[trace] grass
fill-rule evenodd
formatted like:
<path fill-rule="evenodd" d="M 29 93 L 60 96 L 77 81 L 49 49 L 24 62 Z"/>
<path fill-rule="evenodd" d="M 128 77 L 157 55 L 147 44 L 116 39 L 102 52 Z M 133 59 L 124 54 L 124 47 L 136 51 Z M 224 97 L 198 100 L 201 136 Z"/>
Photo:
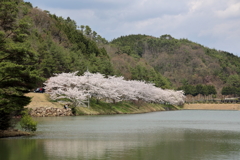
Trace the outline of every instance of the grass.
<path fill-rule="evenodd" d="M 160 104 L 146 103 L 142 101 L 140 102 L 124 101 L 116 103 L 108 103 L 104 101 L 98 101 L 95 99 L 91 99 L 90 102 L 90 108 L 84 107 L 75 107 L 76 115 L 89 115 L 110 114 L 125 114 L 142 113 L 158 111 L 172 110 L 181 109 L 177 107 L 176 106 Z M 41 107 L 63 108 L 63 104 L 59 103 L 60 102 L 50 100 L 49 96 L 48 94 L 36 93 L 30 93 L 26 95 L 32 98 L 33 96 L 32 101 L 26 108 L 33 109 Z M 68 100 L 64 100 L 65 102 Z"/>
<path fill-rule="evenodd" d="M 172 110 L 176 110 L 181 108 L 179 108 L 171 105 L 159 104 L 145 103 L 143 102 L 137 103 L 125 101 L 116 103 L 107 103 L 103 101 L 98 101 L 94 99 L 91 99 L 90 102 L 90 108 L 82 107 L 77 107 L 76 110 L 76 115 L 91 115 L 110 114 L 127 114 L 142 113 L 158 111 Z"/>

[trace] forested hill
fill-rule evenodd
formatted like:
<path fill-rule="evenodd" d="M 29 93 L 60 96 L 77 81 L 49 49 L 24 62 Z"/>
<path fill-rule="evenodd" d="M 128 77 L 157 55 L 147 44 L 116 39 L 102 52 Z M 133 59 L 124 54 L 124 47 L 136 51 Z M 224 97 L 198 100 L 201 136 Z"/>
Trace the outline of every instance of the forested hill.
<path fill-rule="evenodd" d="M 239 82 L 240 66 L 240 58 L 230 53 L 209 48 L 193 42 L 186 39 L 176 39 L 169 35 L 164 35 L 159 38 L 145 35 L 130 35 L 128 36 L 123 36 L 113 40 L 111 44 L 117 48 L 116 54 L 127 54 L 133 57 L 142 57 L 152 66 L 159 72 L 164 76 L 168 78 L 176 88 L 187 84 L 191 85 L 204 84 L 209 85 L 213 85 L 219 90 L 224 86 L 232 83 L 237 76 Z"/>
<path fill-rule="evenodd" d="M 80 75 L 88 69 L 92 72 L 100 72 L 104 74 L 110 75 L 114 74 L 112 65 L 109 57 L 105 49 L 98 47 L 96 41 L 99 43 L 106 43 L 105 39 L 95 33 L 94 37 L 90 37 L 89 33 L 93 31 L 87 26 L 82 27 L 82 30 L 78 28 L 74 20 L 68 17 L 67 19 L 62 18 L 41 9 L 33 7 L 31 3 L 20 0 L 1 1 L 0 26 L 0 30 L 3 42 L 6 44 L 5 48 L 10 47 L 15 48 L 21 46 L 21 49 L 30 51 L 34 57 L 31 62 L 32 68 L 36 70 L 41 77 L 48 78 L 54 74 L 52 73 L 57 73 L 79 71 Z"/>
<path fill-rule="evenodd" d="M 156 83 L 156 85 L 165 88 L 169 88 L 170 84 L 168 80 L 161 75 L 160 73 L 155 71 L 151 65 L 143 65 L 144 73 L 140 73 L 140 70 L 134 70 L 136 62 L 130 68 L 131 76 L 124 75 L 117 69 L 112 62 L 106 50 L 103 46 L 108 46 L 108 41 L 99 35 L 88 26 L 77 26 L 76 22 L 69 17 L 65 19 L 54 14 L 52 14 L 48 11 L 33 7 L 31 3 L 20 0 L 7 0 L 1 2 L 0 25 L 0 30 L 5 44 L 9 45 L 10 43 L 15 47 L 19 45 L 24 49 L 32 52 L 34 57 L 31 61 L 32 69 L 36 70 L 39 76 L 46 79 L 50 77 L 55 73 L 70 72 L 79 71 L 79 75 L 88 70 L 93 73 L 99 72 L 106 75 L 123 75 L 128 79 L 133 79 L 150 81 Z"/>
<path fill-rule="evenodd" d="M 1 0 L 0 26 L 1 50 L 8 54 L 2 54 L 0 58 L 6 61 L 12 61 L 19 58 L 17 54 L 13 54 L 17 50 L 26 51 L 31 53 L 31 60 L 21 62 L 21 64 L 27 65 L 33 71 L 41 78 L 40 84 L 55 73 L 70 72 L 79 71 L 80 75 L 88 69 L 91 73 L 99 72 L 106 75 L 121 75 L 128 79 L 132 79 L 149 81 L 155 83 L 157 87 L 168 88 L 177 88 L 183 85 L 187 84 L 191 85 L 204 84 L 214 85 L 219 91 L 224 86 L 233 84 L 235 78 L 239 79 L 240 67 L 240 58 L 229 53 L 208 48 L 185 39 L 176 39 L 168 35 L 164 35 L 159 38 L 145 35 L 132 35 L 119 37 L 110 42 L 100 36 L 88 26 L 77 26 L 76 22 L 69 17 L 65 18 L 52 14 L 48 11 L 33 7 L 31 3 L 20 0 Z"/>

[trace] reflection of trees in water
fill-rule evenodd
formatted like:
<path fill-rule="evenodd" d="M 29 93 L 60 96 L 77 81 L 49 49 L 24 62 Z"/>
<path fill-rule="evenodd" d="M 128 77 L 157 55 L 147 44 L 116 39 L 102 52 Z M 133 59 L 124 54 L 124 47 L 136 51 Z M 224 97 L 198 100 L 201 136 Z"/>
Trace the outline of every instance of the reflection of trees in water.
<path fill-rule="evenodd" d="M 2 158 L 9 157 L 10 157 L 11 153 L 11 149 L 9 145 L 8 146 L 9 141 L 7 139 L 3 139 L 1 140 L 0 138 L 0 154 Z"/>
<path fill-rule="evenodd" d="M 42 141 L 30 139 L 3 139 L 1 140 L 0 141 L 0 159 L 3 160 L 39 160 L 46 160 L 47 158 L 47 157 L 44 153 L 44 147 L 41 142 Z"/>
<path fill-rule="evenodd" d="M 104 138 L 104 140 L 99 140 L 98 141 L 99 137 L 95 136 L 94 140 L 50 140 L 44 141 L 44 147 L 49 157 L 74 158 L 90 159 L 101 158 L 107 158 L 122 159 L 120 158 L 128 159 L 135 158 L 140 151 L 142 155 L 146 154 L 152 154 L 152 149 L 156 151 L 153 152 L 160 152 L 153 148 L 157 146 L 167 140 L 171 141 L 172 137 L 174 137 L 177 139 L 181 139 L 184 137 L 183 132 L 178 132 L 178 134 L 165 132 L 155 132 L 151 133 L 151 131 L 144 132 L 140 131 L 140 133 L 128 133 L 123 135 L 119 134 L 107 135 L 105 136 L 109 138 Z"/>
<path fill-rule="evenodd" d="M 49 157 L 53 157 L 70 158 L 68 157 L 75 158 L 89 159 L 105 157 L 107 152 L 111 151 L 110 155 L 112 154 L 116 154 L 117 151 L 123 151 L 126 149 L 134 147 L 138 145 L 130 141 L 88 141 L 66 140 L 47 140 L 49 141 L 45 141 L 44 145 L 45 149 L 46 150 Z"/>
<path fill-rule="evenodd" d="M 201 130 L 169 128 L 160 129 L 162 130 L 154 131 L 148 130 L 131 133 L 121 134 L 115 133 L 103 135 L 91 135 L 84 140 L 82 140 L 75 138 L 67 137 L 60 139 L 0 139 L 0 159 L 15 160 L 38 160 L 81 159 L 113 159 L 117 160 L 148 159 L 176 159 L 180 160 L 193 159 L 237 159 L 240 155 L 240 137 L 239 132 Z"/>
<path fill-rule="evenodd" d="M 44 141 L 44 148 L 50 158 L 57 157 L 62 159 L 66 158 L 79 159 L 97 159 L 101 158 L 106 159 L 110 158 L 119 159 L 166 159 L 201 159 L 215 159 L 222 158 L 222 156 L 230 155 L 230 157 L 235 157 L 239 156 L 240 141 L 239 140 L 240 136 L 236 133 L 231 133 L 215 131 L 189 130 L 177 129 L 173 129 L 168 131 L 162 131 L 154 133 L 150 133 L 137 135 L 130 135 L 129 134 L 130 138 L 126 136 L 121 138 L 117 140 L 80 140 L 48 140 Z"/>

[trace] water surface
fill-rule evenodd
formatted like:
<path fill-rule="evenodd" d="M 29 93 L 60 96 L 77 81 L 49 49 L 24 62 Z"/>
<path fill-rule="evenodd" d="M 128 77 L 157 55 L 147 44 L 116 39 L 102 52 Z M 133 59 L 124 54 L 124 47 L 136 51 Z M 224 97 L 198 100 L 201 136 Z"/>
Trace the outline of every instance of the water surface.
<path fill-rule="evenodd" d="M 35 118 L 38 122 L 38 129 L 36 136 L 28 137 L 23 137 L 0 139 L 0 159 L 7 160 L 29 160 L 35 159 L 54 160 L 95 159 L 138 160 L 156 159 L 177 160 L 203 160 L 240 159 L 240 111 L 216 111 L 184 110 L 180 111 L 157 112 L 144 114 L 126 115 L 79 116 L 75 117 L 55 117 Z"/>

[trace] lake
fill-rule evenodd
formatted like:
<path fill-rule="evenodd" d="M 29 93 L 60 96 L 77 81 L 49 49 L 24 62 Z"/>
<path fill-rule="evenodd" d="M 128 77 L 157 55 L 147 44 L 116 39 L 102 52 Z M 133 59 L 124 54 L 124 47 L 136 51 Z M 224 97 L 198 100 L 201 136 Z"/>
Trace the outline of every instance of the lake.
<path fill-rule="evenodd" d="M 27 137 L 5 138 L 0 140 L 0 160 L 76 160 L 80 159 L 89 160 L 179 160 L 228 160 L 240 159 L 240 111 L 223 111 L 201 110 L 182 110 L 180 111 L 171 111 L 157 112 L 142 114 L 111 115 L 89 116 L 63 117 L 55 117 L 35 118 L 38 122 L 38 129 L 35 136 Z"/>

